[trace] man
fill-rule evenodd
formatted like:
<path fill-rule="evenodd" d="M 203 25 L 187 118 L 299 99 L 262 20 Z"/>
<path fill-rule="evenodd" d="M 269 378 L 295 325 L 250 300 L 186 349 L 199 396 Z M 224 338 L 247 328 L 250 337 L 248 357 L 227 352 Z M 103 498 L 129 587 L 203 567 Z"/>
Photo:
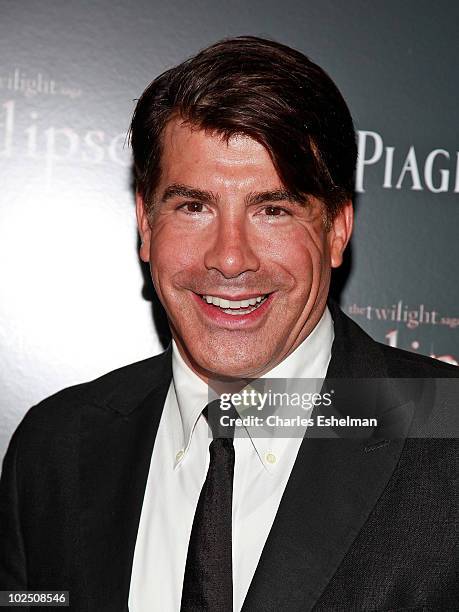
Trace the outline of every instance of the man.
<path fill-rule="evenodd" d="M 13 437 L 4 465 L 0 506 L 2 550 L 0 581 L 2 589 L 69 590 L 72 609 L 97 611 L 196 610 L 228 611 L 381 610 L 395 609 L 452 610 L 455 606 L 452 565 L 452 441 L 401 437 L 375 442 L 365 437 L 312 436 L 262 439 L 243 427 L 241 436 L 209 436 L 213 403 L 207 407 L 209 386 L 244 379 L 335 379 L 384 379 L 383 411 L 398 410 L 404 387 L 390 378 L 456 378 L 456 368 L 375 343 L 331 302 L 327 306 L 331 269 L 339 266 L 352 231 L 352 197 L 356 150 L 352 120 L 339 92 L 324 71 L 298 52 L 275 42 L 244 36 L 219 42 L 154 80 L 138 101 L 131 128 L 137 189 L 136 201 L 142 260 L 150 263 L 154 286 L 168 316 L 173 340 L 165 353 L 57 394 L 30 410 Z M 424 392 L 408 396 L 415 417 L 429 403 Z"/>

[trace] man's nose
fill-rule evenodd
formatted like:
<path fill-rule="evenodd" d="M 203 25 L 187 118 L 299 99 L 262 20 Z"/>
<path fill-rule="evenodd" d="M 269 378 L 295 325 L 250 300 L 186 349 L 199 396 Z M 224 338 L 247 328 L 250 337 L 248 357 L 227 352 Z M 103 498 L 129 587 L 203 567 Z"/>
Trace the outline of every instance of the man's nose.
<path fill-rule="evenodd" d="M 234 278 L 248 271 L 257 271 L 260 266 L 260 262 L 256 252 L 256 244 L 252 244 L 245 226 L 244 219 L 227 219 L 221 219 L 217 229 L 208 245 L 204 255 L 204 264 L 208 270 L 213 269 L 218 270 L 225 278 Z"/>

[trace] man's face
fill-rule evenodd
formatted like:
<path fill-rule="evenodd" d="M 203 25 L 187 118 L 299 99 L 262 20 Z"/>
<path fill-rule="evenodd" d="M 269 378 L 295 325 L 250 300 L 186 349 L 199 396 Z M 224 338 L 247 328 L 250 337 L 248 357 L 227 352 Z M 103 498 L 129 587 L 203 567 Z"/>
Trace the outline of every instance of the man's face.
<path fill-rule="evenodd" d="M 280 181 L 267 150 L 255 140 L 243 135 L 232 137 L 227 143 L 221 136 L 193 128 L 174 119 L 165 128 L 160 182 L 155 193 L 154 211 L 148 219 L 141 196 L 137 195 L 137 212 L 142 244 L 140 254 L 143 261 L 149 261 L 155 289 L 168 315 L 173 336 L 183 357 L 201 377 L 256 377 L 269 370 L 280 362 L 308 336 L 322 315 L 328 294 L 331 267 L 339 265 L 352 228 L 352 208 L 349 202 L 335 219 L 330 230 L 324 230 L 324 205 L 314 198 L 307 204 L 293 200 Z"/>

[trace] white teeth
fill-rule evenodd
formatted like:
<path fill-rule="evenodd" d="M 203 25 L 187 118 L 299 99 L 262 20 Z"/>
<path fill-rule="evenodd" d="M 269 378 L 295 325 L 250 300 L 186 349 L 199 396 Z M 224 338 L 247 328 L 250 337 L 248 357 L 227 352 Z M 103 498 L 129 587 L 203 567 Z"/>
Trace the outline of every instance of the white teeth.
<path fill-rule="evenodd" d="M 202 295 L 203 299 L 209 304 L 212 304 L 221 308 L 225 310 L 232 309 L 244 309 L 249 307 L 258 304 L 266 297 L 264 295 L 244 300 L 229 300 L 209 295 Z"/>
<path fill-rule="evenodd" d="M 251 312 L 257 308 L 258 306 L 256 307 L 252 307 L 244 309 L 225 309 L 222 311 L 226 314 L 235 315 L 241 315 L 247 314 Z"/>

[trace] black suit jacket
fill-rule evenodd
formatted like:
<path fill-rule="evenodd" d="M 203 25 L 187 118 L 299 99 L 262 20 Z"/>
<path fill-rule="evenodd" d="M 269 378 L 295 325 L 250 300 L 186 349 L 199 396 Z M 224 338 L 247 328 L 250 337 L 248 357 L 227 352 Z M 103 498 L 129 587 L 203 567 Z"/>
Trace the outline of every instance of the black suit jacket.
<path fill-rule="evenodd" d="M 245 601 L 243 612 L 314 611 L 451 610 L 459 608 L 454 589 L 453 556 L 453 533 L 455 510 L 453 503 L 454 439 L 399 439 L 374 444 L 367 439 L 304 438 Z M 171 349 L 161 355 L 114 371 L 94 381 L 61 391 L 30 410 L 13 436 L 4 463 L 0 489 L 0 589 L 70 590 L 71 609 L 80 612 L 117 612 L 126 611 L 135 541 L 153 446 L 171 376 Z M 331 302 L 335 336 L 327 378 L 458 377 L 458 368 L 376 343 Z"/>

